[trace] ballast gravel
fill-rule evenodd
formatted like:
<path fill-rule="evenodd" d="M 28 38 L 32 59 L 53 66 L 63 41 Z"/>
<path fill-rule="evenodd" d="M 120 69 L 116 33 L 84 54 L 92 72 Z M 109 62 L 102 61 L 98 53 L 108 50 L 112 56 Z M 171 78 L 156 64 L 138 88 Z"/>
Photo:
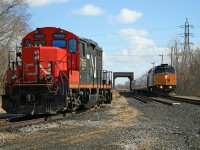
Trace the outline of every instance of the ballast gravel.
<path fill-rule="evenodd" d="M 0 134 L 4 135 L 4 143 L 0 147 L 0 149 L 6 149 L 10 150 L 19 149 L 44 149 L 49 150 L 56 149 L 79 150 L 161 150 L 200 150 L 200 106 L 182 103 L 180 105 L 170 106 L 155 102 L 145 104 L 127 96 L 131 94 L 126 93 L 120 94 L 115 91 L 112 104 L 105 105 L 105 107 L 69 116 L 63 119 L 25 126 L 18 128 L 6 130 L 0 130 Z"/>

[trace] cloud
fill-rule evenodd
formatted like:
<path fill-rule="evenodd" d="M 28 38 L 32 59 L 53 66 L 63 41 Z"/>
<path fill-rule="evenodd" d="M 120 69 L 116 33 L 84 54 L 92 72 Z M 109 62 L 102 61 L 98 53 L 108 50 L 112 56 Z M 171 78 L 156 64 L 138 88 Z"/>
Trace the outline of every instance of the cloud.
<path fill-rule="evenodd" d="M 80 15 L 84 15 L 95 16 L 102 15 L 104 12 L 104 10 L 99 7 L 95 6 L 92 4 L 88 4 L 82 7 L 83 8 L 73 10 L 72 12 L 75 14 Z"/>
<path fill-rule="evenodd" d="M 141 30 L 137 30 L 133 28 L 126 28 L 128 29 L 123 29 L 119 31 L 119 34 L 123 36 L 147 36 L 148 35 L 147 31 L 143 30 L 139 29 Z"/>
<path fill-rule="evenodd" d="M 30 5 L 31 6 L 35 7 L 39 7 L 47 5 L 54 3 L 58 3 L 56 4 L 62 3 L 66 3 L 70 1 L 71 0 L 27 0 Z"/>
<path fill-rule="evenodd" d="M 147 38 L 148 32 L 144 30 L 140 29 L 139 30 L 132 28 L 125 28 L 127 29 L 123 29 L 118 32 L 119 34 L 120 35 L 125 37 L 129 43 L 129 44 L 142 47 L 147 46 L 154 46 L 155 44 L 153 40 Z"/>
<path fill-rule="evenodd" d="M 140 45 L 145 46 L 154 46 L 155 45 L 154 41 L 145 37 L 141 37 L 137 36 L 139 37 L 131 37 L 128 39 L 130 44 Z"/>
<path fill-rule="evenodd" d="M 120 42 L 120 47 L 116 50 L 115 54 L 107 55 L 104 59 L 106 68 L 112 69 L 114 72 L 117 71 L 133 71 L 136 78 L 142 75 L 148 71 L 153 66 L 152 63 L 155 62 L 155 65 L 159 65 L 161 62 L 161 58 L 160 54 L 164 54 L 164 63 L 169 63 L 169 55 L 168 57 L 169 49 L 167 48 L 162 48 L 157 46 L 154 40 L 148 37 L 148 32 L 145 30 L 141 29 L 129 28 L 124 28 L 126 29 L 121 29 L 118 33 L 124 42 Z"/>
<path fill-rule="evenodd" d="M 116 16 L 111 16 L 110 19 L 111 22 L 115 22 L 117 21 L 118 23 L 125 24 L 133 23 L 138 20 L 138 19 L 142 17 L 142 13 L 138 12 L 134 10 L 126 9 L 128 8 L 123 8 L 120 12 L 120 14 Z"/>

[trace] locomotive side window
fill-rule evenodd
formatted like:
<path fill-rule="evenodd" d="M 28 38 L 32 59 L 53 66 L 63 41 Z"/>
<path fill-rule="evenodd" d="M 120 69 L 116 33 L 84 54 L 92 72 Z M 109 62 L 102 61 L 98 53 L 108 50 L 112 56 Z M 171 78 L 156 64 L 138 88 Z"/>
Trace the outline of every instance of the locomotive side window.
<path fill-rule="evenodd" d="M 77 50 L 77 43 L 76 39 L 70 39 L 69 42 L 69 51 L 72 52 L 76 52 Z"/>
<path fill-rule="evenodd" d="M 33 43 L 34 46 L 45 46 L 46 44 L 46 42 L 42 40 L 35 40 Z"/>
<path fill-rule="evenodd" d="M 86 56 L 85 51 L 85 44 L 83 43 L 80 44 L 80 49 L 81 57 L 85 57 Z"/>
<path fill-rule="evenodd" d="M 29 39 L 25 39 L 24 42 L 24 47 L 27 47 L 31 44 L 31 40 Z"/>
<path fill-rule="evenodd" d="M 52 46 L 63 48 L 66 48 L 66 44 L 67 45 L 65 40 L 53 40 L 52 42 Z"/>
<path fill-rule="evenodd" d="M 102 57 L 102 51 L 98 50 L 97 51 L 97 56 Z"/>

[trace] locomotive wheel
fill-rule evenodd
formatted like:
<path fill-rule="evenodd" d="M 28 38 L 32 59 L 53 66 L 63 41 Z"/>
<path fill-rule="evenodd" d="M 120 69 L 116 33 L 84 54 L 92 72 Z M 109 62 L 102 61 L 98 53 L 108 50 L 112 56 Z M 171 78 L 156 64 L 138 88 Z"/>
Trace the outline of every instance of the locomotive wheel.
<path fill-rule="evenodd" d="M 71 111 L 76 111 L 81 105 L 81 101 L 77 98 L 74 97 L 76 96 L 73 96 L 70 101 L 70 107 Z"/>
<path fill-rule="evenodd" d="M 111 93 L 107 93 L 106 96 L 106 102 L 107 104 L 111 104 L 112 98 L 112 97 Z"/>

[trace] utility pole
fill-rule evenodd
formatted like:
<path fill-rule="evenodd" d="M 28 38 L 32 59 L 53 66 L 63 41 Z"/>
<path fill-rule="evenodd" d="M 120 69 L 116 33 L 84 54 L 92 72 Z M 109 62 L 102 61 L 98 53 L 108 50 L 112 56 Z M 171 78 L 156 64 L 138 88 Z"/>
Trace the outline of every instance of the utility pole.
<path fill-rule="evenodd" d="M 153 69 L 155 65 L 155 62 L 154 62 L 150 64 L 153 64 Z"/>
<path fill-rule="evenodd" d="M 184 33 L 182 34 L 183 36 L 181 37 L 184 37 L 184 51 L 182 59 L 182 61 L 184 64 L 184 69 L 186 69 L 187 64 L 189 61 L 189 65 L 192 59 L 192 55 L 190 49 L 190 44 L 192 44 L 194 43 L 190 43 L 189 39 L 191 35 L 192 36 L 194 35 L 189 32 L 190 28 L 194 28 L 194 26 L 193 25 L 189 25 L 187 17 L 186 20 L 185 25 L 181 25 L 180 28 L 184 28 Z M 184 91 L 186 88 L 186 78 L 188 78 L 188 73 L 187 75 L 185 71 L 184 73 L 181 78 L 183 78 L 180 80 L 184 80 L 182 82 L 180 81 L 183 85 L 182 84 Z"/>
<path fill-rule="evenodd" d="M 193 36 L 193 34 L 189 32 L 190 27 L 191 28 L 195 28 L 194 27 L 193 25 L 189 25 L 188 20 L 188 18 L 186 18 L 186 20 L 185 25 L 181 25 L 180 28 L 184 28 L 185 29 L 183 34 L 180 35 L 184 35 L 181 37 L 184 37 L 184 44 L 183 42 L 184 46 L 184 51 L 186 51 L 190 52 L 190 44 L 194 44 L 192 43 L 190 43 L 189 38 L 191 36 Z"/>
<path fill-rule="evenodd" d="M 173 64 L 173 47 L 171 47 L 171 67 Z"/>
<path fill-rule="evenodd" d="M 176 66 L 175 64 L 176 70 L 178 70 L 178 65 L 179 61 L 178 63 L 179 56 L 177 55 L 179 55 L 178 50 L 178 44 L 176 43 L 178 43 L 175 39 L 174 48 L 174 53 L 176 57 L 175 58 L 175 62 Z"/>
<path fill-rule="evenodd" d="M 161 62 L 162 65 L 163 63 L 163 54 L 158 55 L 162 57 Z"/>

